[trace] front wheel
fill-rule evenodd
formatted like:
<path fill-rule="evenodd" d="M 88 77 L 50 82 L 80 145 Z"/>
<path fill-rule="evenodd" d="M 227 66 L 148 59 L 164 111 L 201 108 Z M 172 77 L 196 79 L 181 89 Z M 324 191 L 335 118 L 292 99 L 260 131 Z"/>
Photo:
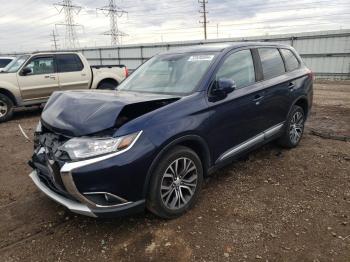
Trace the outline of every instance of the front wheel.
<path fill-rule="evenodd" d="M 13 114 L 13 105 L 14 107 L 12 100 L 8 97 L 6 95 L 0 94 L 0 123 L 3 122 L 7 121 L 11 119 Z"/>
<path fill-rule="evenodd" d="M 203 181 L 203 169 L 201 161 L 197 154 L 189 148 L 181 146 L 177 146 L 163 157 L 152 176 L 151 180 L 150 189 L 147 201 L 147 206 L 150 211 L 160 217 L 169 219 L 177 217 L 183 214 L 191 208 L 197 200 Z"/>
<path fill-rule="evenodd" d="M 304 112 L 304 111 L 300 106 L 294 105 L 285 124 L 285 128 L 283 133 L 280 139 L 279 140 L 280 145 L 287 148 L 292 148 L 296 147 L 299 143 L 303 134 L 304 130 L 305 117 Z"/>

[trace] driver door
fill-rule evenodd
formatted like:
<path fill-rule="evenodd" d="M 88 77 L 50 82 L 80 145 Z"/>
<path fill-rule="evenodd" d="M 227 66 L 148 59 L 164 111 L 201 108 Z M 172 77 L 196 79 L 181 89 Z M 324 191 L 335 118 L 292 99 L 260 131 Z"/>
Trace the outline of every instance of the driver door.
<path fill-rule="evenodd" d="M 46 99 L 55 91 L 59 90 L 59 83 L 57 73 L 55 60 L 54 56 L 49 55 L 47 56 L 35 56 L 30 59 L 26 64 L 19 72 L 17 76 L 20 89 L 24 101 L 35 100 L 39 100 Z M 25 72 L 26 69 L 29 72 Z"/>
<path fill-rule="evenodd" d="M 210 146 L 213 150 L 213 158 L 217 161 L 225 160 L 239 152 L 241 147 L 252 139 L 258 134 L 263 131 L 260 124 L 261 118 L 261 108 L 259 104 L 255 102 L 256 97 L 261 91 L 263 85 L 256 81 L 256 75 L 253 57 L 250 49 L 243 49 L 227 55 L 216 74 L 214 84 L 220 79 L 229 79 L 234 81 L 236 85 L 236 89 L 225 97 L 216 99 L 209 94 L 209 106 L 212 112 L 212 116 L 210 120 L 211 129 L 208 135 L 208 141 L 210 141 Z"/>

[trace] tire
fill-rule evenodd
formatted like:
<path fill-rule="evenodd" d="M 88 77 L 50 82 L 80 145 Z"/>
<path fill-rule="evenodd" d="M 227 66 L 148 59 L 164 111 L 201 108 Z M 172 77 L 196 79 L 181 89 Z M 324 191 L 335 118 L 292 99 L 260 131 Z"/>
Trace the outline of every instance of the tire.
<path fill-rule="evenodd" d="M 285 123 L 285 127 L 282 135 L 278 141 L 280 145 L 286 148 L 292 148 L 296 147 L 299 143 L 302 137 L 304 131 L 305 115 L 304 111 L 300 106 L 294 105 L 290 113 L 286 122 Z"/>
<path fill-rule="evenodd" d="M 13 109 L 14 105 L 12 100 L 7 96 L 3 94 L 0 94 L 0 123 L 3 122 L 5 122 L 11 119 L 13 115 Z"/>
<path fill-rule="evenodd" d="M 146 204 L 149 211 L 162 218 L 169 219 L 178 217 L 187 212 L 195 203 L 198 197 L 203 181 L 203 167 L 200 159 L 196 153 L 189 148 L 182 146 L 178 146 L 168 152 L 162 157 L 151 178 L 149 192 Z M 176 166 L 177 161 L 177 175 L 173 172 Z M 187 173 L 184 173 L 185 167 L 187 165 Z"/>
<path fill-rule="evenodd" d="M 118 84 L 113 83 L 109 82 L 101 82 L 98 86 L 97 90 L 98 89 L 103 90 L 115 90 L 118 85 Z"/>

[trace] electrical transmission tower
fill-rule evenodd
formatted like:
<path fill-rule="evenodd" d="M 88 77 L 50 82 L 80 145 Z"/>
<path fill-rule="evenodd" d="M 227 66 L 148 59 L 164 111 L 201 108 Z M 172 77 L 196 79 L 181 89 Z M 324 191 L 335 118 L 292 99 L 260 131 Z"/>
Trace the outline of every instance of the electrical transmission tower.
<path fill-rule="evenodd" d="M 207 23 L 209 23 L 209 21 L 207 21 L 207 16 L 208 12 L 206 8 L 206 4 L 208 4 L 208 0 L 198 0 L 198 4 L 199 3 L 202 10 L 198 11 L 202 14 L 201 16 L 203 19 L 204 20 L 199 22 L 203 24 L 204 32 L 204 39 L 207 40 Z"/>
<path fill-rule="evenodd" d="M 96 9 L 106 13 L 104 14 L 110 18 L 110 30 L 102 34 L 106 35 L 110 35 L 111 37 L 111 45 L 114 46 L 121 44 L 121 40 L 123 36 L 128 36 L 124 32 L 120 31 L 118 27 L 118 18 L 122 17 L 125 14 L 127 14 L 127 12 L 117 6 L 115 0 L 109 0 L 109 5 L 104 7 Z"/>
<path fill-rule="evenodd" d="M 53 30 L 51 35 L 50 36 L 52 37 L 51 41 L 53 42 L 52 47 L 56 50 L 58 50 L 59 44 L 58 45 L 59 40 L 57 38 L 58 35 L 56 34 L 55 30 Z"/>
<path fill-rule="evenodd" d="M 81 26 L 81 25 L 75 23 L 74 20 L 74 16 L 79 14 L 82 8 L 81 6 L 74 5 L 72 4 L 72 0 L 62 0 L 62 2 L 54 4 L 54 5 L 58 11 L 60 13 L 64 12 L 65 18 L 65 23 L 59 24 L 55 24 L 58 25 L 65 26 L 65 33 L 66 31 L 65 38 L 65 46 L 68 48 L 74 48 L 79 47 L 79 41 L 77 36 L 76 27 Z"/>

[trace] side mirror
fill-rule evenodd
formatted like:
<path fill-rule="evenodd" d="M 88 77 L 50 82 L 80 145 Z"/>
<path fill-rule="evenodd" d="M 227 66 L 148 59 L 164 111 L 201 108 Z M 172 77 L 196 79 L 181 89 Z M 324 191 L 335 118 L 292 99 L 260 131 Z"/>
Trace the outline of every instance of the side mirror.
<path fill-rule="evenodd" d="M 24 68 L 23 68 L 21 73 L 24 77 L 25 76 L 29 74 L 33 72 L 32 71 L 31 68 L 27 67 L 26 67 Z"/>
<path fill-rule="evenodd" d="M 217 80 L 216 79 L 214 86 L 211 93 L 212 93 L 212 95 L 222 98 L 226 97 L 227 95 L 228 94 L 232 92 L 236 89 L 236 85 L 235 81 L 230 79 L 225 78 L 221 78 Z"/>

